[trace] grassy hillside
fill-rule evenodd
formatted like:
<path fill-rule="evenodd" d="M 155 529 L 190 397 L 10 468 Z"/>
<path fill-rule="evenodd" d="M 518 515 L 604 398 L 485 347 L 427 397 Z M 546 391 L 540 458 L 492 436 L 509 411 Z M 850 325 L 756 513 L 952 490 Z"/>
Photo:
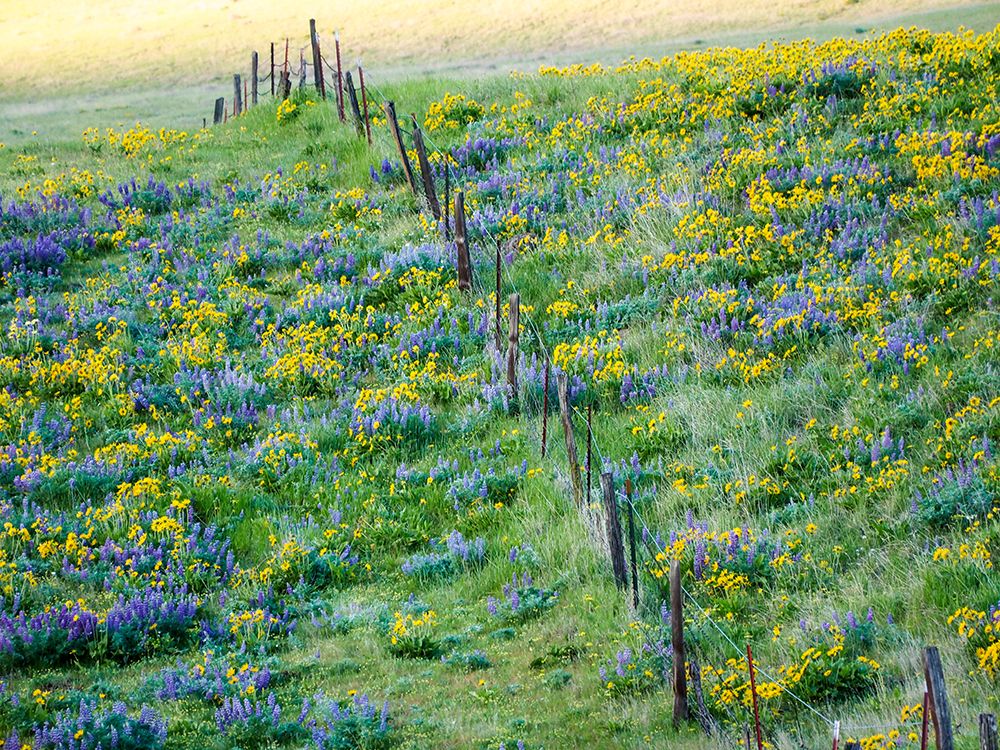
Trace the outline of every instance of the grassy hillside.
<path fill-rule="evenodd" d="M 833 718 L 868 748 L 919 747 L 922 645 L 940 645 L 962 748 L 974 748 L 976 714 L 998 709 L 1000 581 L 993 568 L 998 513 L 998 277 L 1000 273 L 1000 29 L 981 35 L 899 31 L 868 39 L 707 50 L 607 67 L 543 68 L 540 73 L 378 85 L 426 130 L 436 191 L 465 189 L 475 282 L 471 293 L 457 290 L 453 244 L 408 187 L 383 118 L 375 118 L 371 148 L 308 91 L 210 130 L 91 129 L 72 143 L 36 138 L 0 149 L 0 513 L 0 734 L 14 748 L 183 748 L 616 748 L 731 746 L 749 719 L 750 687 L 740 648 L 754 645 L 766 739 L 777 748 L 827 747 Z M 684 624 L 717 734 L 709 741 L 695 724 L 673 729 L 665 569 L 677 558 L 691 599 Z M 633 612 L 612 579 L 596 486 L 600 470 L 611 472 L 625 523 L 624 480 L 631 479 L 639 518 L 640 607 Z M 556 373 L 566 373 L 582 460 L 587 406 L 594 413 L 593 498 L 582 510 L 574 506 L 555 396 Z M 495 248 L 502 254 L 502 320 L 508 293 L 520 293 L 522 319 L 516 393 L 507 388 L 505 354 L 493 345 Z M 551 362 L 548 452 L 540 455 L 545 362 Z"/>
<path fill-rule="evenodd" d="M 660 57 L 673 51 L 717 45 L 752 46 L 766 40 L 851 37 L 913 25 L 937 31 L 954 30 L 959 24 L 981 32 L 991 30 L 1000 14 L 1000 3 L 947 0 L 801 0 L 779 3 L 756 0 L 656 0 L 627 8 L 609 0 L 467 3 L 420 0 L 386 3 L 326 2 L 320 6 L 295 0 L 279 3 L 254 0 L 165 4 L 114 0 L 31 1 L 6 0 L 0 26 L 4 52 L 0 67 L 4 96 L 0 98 L 0 141 L 23 141 L 34 131 L 45 139 L 76 137 L 83 123 L 100 127 L 130 125 L 139 120 L 154 127 L 197 128 L 210 113 L 216 96 L 232 96 L 232 73 L 248 74 L 250 50 L 258 50 L 264 63 L 271 43 L 290 39 L 292 64 L 308 43 L 307 18 L 316 17 L 324 49 L 332 54 L 334 29 L 341 31 L 346 65 L 360 58 L 378 79 L 404 80 L 416 76 L 476 75 L 582 62 L 615 63 L 631 55 Z"/>

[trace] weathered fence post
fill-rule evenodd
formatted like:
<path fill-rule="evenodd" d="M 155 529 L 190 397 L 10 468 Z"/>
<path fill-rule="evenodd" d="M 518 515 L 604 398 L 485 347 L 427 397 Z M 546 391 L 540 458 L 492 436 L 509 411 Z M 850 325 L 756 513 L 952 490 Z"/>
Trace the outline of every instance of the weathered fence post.
<path fill-rule="evenodd" d="M 340 121 L 345 122 L 345 116 L 343 94 L 343 77 L 342 70 L 339 31 L 335 32 L 335 46 L 336 68 L 338 99 L 338 110 Z"/>
<path fill-rule="evenodd" d="M 304 50 L 300 48 L 300 72 L 298 86 L 299 90 L 305 89 L 307 64 L 305 59 Z"/>
<path fill-rule="evenodd" d="M 514 293 L 509 296 L 509 318 L 507 360 L 507 383 L 511 392 L 512 399 L 516 401 L 518 395 L 517 364 L 519 345 L 519 294 Z"/>
<path fill-rule="evenodd" d="M 840 721 L 835 719 L 833 729 L 833 739 L 832 750 L 838 750 L 839 746 L 840 732 Z"/>
<path fill-rule="evenodd" d="M 763 742 L 759 714 L 758 698 L 756 688 L 756 684 L 755 669 L 751 645 L 748 642 L 746 650 L 749 671 L 756 737 L 757 746 L 758 750 L 763 750 Z"/>
<path fill-rule="evenodd" d="M 251 58 L 251 102 L 253 106 L 257 106 L 258 102 L 258 52 L 253 50 Z"/>
<path fill-rule="evenodd" d="M 234 74 L 234 116 L 242 113 L 242 97 L 243 93 L 240 74 Z"/>
<path fill-rule="evenodd" d="M 365 132 L 359 105 L 357 94 L 350 71 L 346 71 L 345 82 L 347 90 L 353 118 L 358 136 L 361 138 L 365 138 Z"/>
<path fill-rule="evenodd" d="M 289 72 L 289 39 L 286 37 L 285 51 L 283 69 L 286 74 Z"/>
<path fill-rule="evenodd" d="M 671 560 L 669 575 L 671 614 L 671 633 L 673 656 L 673 673 L 674 691 L 673 722 L 675 726 L 688 719 L 687 688 L 685 670 L 685 656 L 683 608 L 683 592 L 681 584 L 681 574 L 679 560 Z"/>
<path fill-rule="evenodd" d="M 411 112 L 411 120 L 413 129 L 412 134 L 427 203 L 435 220 L 440 221 L 441 217 L 441 210 L 435 190 L 433 176 L 427 155 L 421 131 L 417 122 L 416 115 Z"/>
<path fill-rule="evenodd" d="M 213 119 L 213 124 L 216 125 L 221 124 L 223 121 L 225 105 L 225 101 L 224 97 L 220 97 L 215 100 Z"/>
<path fill-rule="evenodd" d="M 291 90 L 291 82 L 289 73 L 287 70 L 280 73 L 279 94 L 283 101 L 289 98 Z"/>
<path fill-rule="evenodd" d="M 634 508 L 632 502 L 632 483 L 631 478 L 626 478 L 625 482 L 626 502 L 628 514 L 628 528 L 629 542 L 630 562 L 632 585 L 632 605 L 634 610 L 638 610 L 639 602 L 639 590 L 637 570 L 636 547 L 634 519 Z"/>
<path fill-rule="evenodd" d="M 565 440 L 572 488 L 575 502 L 578 508 L 582 506 L 583 500 L 580 472 L 575 439 L 570 411 L 568 391 L 568 378 L 565 372 L 560 372 L 557 377 L 557 388 L 561 418 Z"/>
<path fill-rule="evenodd" d="M 939 650 L 936 646 L 929 646 L 924 649 L 923 655 L 925 678 L 928 687 L 931 716 L 935 732 L 936 746 L 938 750 L 954 750 L 954 741 L 952 723 Z"/>
<path fill-rule="evenodd" d="M 319 41 L 316 29 L 316 23 L 315 19 L 310 19 L 309 23 L 310 31 L 310 40 L 312 56 L 312 62 L 314 69 L 314 83 L 317 93 L 321 95 L 324 100 L 326 98 L 325 87 L 325 78 L 323 72 L 321 55 Z"/>
<path fill-rule="evenodd" d="M 626 590 L 628 583 L 628 578 L 626 570 L 622 533 L 615 496 L 612 472 L 603 472 L 601 476 L 601 483 L 605 516 L 605 523 L 608 541 L 609 551 L 616 586 L 622 590 Z"/>
<path fill-rule="evenodd" d="M 368 144 L 371 146 L 372 142 L 368 104 L 363 69 L 359 62 L 358 68 L 359 78 L 359 84 L 361 89 L 363 109 L 365 127 Z"/>
<path fill-rule="evenodd" d="M 275 45 L 272 41 L 270 44 L 270 88 L 272 99 L 275 95 Z"/>
<path fill-rule="evenodd" d="M 546 458 L 547 446 L 548 418 L 549 404 L 549 385 L 550 367 L 547 355 L 544 364 L 543 387 L 542 424 L 541 447 L 541 458 Z"/>
<path fill-rule="evenodd" d="M 471 258 L 469 250 L 464 203 L 464 192 L 460 190 L 455 193 L 455 235 L 457 255 L 457 265 L 458 287 L 461 291 L 472 291 L 472 277 Z"/>
<path fill-rule="evenodd" d="M 396 114 L 394 102 L 390 100 L 384 103 L 384 109 L 386 113 L 390 129 L 397 146 L 401 158 L 404 174 L 411 189 L 415 196 L 418 192 L 410 163 L 401 134 Z M 459 199 L 456 194 L 456 201 Z"/>
<path fill-rule="evenodd" d="M 1000 741 L 998 741 L 998 729 L 996 715 L 988 713 L 980 713 L 979 718 L 980 750 L 1000 750 Z"/>

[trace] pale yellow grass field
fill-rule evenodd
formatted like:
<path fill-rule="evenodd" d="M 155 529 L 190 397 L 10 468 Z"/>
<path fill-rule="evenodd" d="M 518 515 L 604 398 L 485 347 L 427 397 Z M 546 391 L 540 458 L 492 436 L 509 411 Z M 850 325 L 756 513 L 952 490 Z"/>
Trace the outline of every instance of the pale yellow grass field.
<path fill-rule="evenodd" d="M 514 67 L 532 68 L 543 62 L 614 60 L 632 54 L 661 54 L 685 46 L 716 44 L 755 44 L 768 38 L 823 37 L 914 23 L 936 29 L 956 28 L 961 24 L 982 30 L 1000 22 L 1000 2 L 972 5 L 948 0 L 656 0 L 628 3 L 617 0 L 529 0 L 470 2 L 451 0 L 398 0 L 391 2 L 332 0 L 195 0 L 122 2 L 113 0 L 0 0 L 0 140 L 16 140 L 34 130 L 49 136 L 66 135 L 90 124 L 103 125 L 140 118 L 158 124 L 199 125 L 216 95 L 231 95 L 231 73 L 248 69 L 250 50 L 257 49 L 265 66 L 270 42 L 290 37 L 293 59 L 307 40 L 308 18 L 316 16 L 325 49 L 332 55 L 333 29 L 340 30 L 347 63 L 361 58 L 381 80 L 428 73 L 453 74 Z"/>

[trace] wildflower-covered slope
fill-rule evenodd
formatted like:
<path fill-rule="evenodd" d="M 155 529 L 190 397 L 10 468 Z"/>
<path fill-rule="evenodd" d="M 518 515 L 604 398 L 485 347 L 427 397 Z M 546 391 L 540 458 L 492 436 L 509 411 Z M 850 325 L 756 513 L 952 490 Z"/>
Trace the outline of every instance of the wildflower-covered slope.
<path fill-rule="evenodd" d="M 960 732 L 995 704 L 1000 677 L 1000 585 L 991 560 L 998 529 L 998 277 L 1000 273 L 1000 34 L 934 35 L 912 29 L 862 41 L 719 50 L 457 84 L 425 80 L 391 89 L 401 111 L 420 110 L 437 191 L 464 189 L 475 281 L 471 294 L 457 290 L 454 246 L 406 184 L 384 120 L 376 117 L 371 149 L 336 119 L 335 107 L 300 94 L 211 131 L 87 130 L 81 142 L 0 149 L 0 401 L 0 733 L 12 748 L 447 747 L 705 747 L 697 727 L 672 729 L 666 570 L 678 558 L 691 596 L 685 626 L 713 724 L 740 734 L 751 700 L 741 646 L 754 644 L 766 737 L 777 747 L 825 744 L 833 717 L 869 748 L 915 746 L 922 690 L 918 651 L 928 641 L 941 645 Z M 554 387 L 564 372 L 581 448 L 588 406 L 594 417 L 592 508 L 599 507 L 599 471 L 634 486 L 641 593 L 637 612 L 614 587 L 601 524 L 573 504 Z M 509 292 L 520 293 L 521 330 L 516 393 L 507 388 L 506 351 L 495 350 L 494 254 L 502 260 L 500 314 L 505 327 Z M 541 457 L 544 383 L 554 415 Z"/>

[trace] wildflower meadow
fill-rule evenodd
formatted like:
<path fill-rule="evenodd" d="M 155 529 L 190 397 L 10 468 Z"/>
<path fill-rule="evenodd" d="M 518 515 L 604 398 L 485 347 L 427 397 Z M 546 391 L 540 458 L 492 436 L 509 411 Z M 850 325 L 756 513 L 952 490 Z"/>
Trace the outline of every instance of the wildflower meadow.
<path fill-rule="evenodd" d="M 701 748 L 742 744 L 756 704 L 768 748 L 830 748 L 833 721 L 865 750 L 919 749 L 925 684 L 920 649 L 934 643 L 941 652 L 958 747 L 978 747 L 977 715 L 1000 710 L 1000 579 L 992 559 L 1000 537 L 1000 27 L 984 34 L 917 30 L 700 51 L 475 78 L 368 82 L 370 136 L 340 119 L 336 94 L 302 86 L 203 128 L 92 127 L 68 143 L 33 136 L 0 145 L 0 739 L 4 750 L 506 748 Z M 669 568 L 678 561 L 686 597 L 683 630 L 700 679 L 690 722 L 674 726 Z M 634 523 L 637 601 L 614 585 L 599 475 L 609 474 L 624 530 Z M 462 191 L 472 288 L 458 286 L 455 195 Z M 563 424 L 574 430 L 583 501 L 577 505 Z M 383 104 L 391 98 L 400 114 L 405 166 Z M 411 134 L 417 127 L 428 150 L 424 170 Z M 428 183 L 440 200 L 440 218 L 422 196 Z M 750 643 L 758 669 L 753 687 L 744 649 Z M 510 330 L 511 294 L 518 294 L 519 318 Z"/>

